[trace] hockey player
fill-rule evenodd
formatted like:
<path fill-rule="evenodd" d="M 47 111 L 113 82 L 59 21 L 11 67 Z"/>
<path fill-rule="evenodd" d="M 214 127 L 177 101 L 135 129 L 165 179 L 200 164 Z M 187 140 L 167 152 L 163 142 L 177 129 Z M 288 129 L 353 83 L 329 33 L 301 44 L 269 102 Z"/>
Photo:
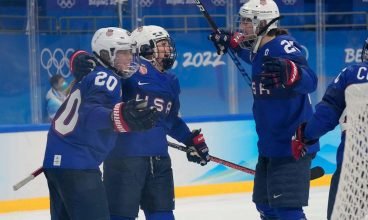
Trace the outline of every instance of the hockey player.
<path fill-rule="evenodd" d="M 154 126 L 156 114 L 154 109 L 149 109 L 146 102 L 132 100 L 125 103 L 121 102 L 121 90 L 120 77 L 126 77 L 135 72 L 135 66 L 132 62 L 133 55 L 133 42 L 128 31 L 118 28 L 103 28 L 96 31 L 92 39 L 92 49 L 101 65 L 90 74 L 74 84 L 69 95 L 56 114 L 49 129 L 43 166 L 49 189 L 51 220 L 81 219 L 110 220 L 108 205 L 105 190 L 102 181 L 99 166 L 106 157 L 109 151 L 114 147 L 117 135 L 114 131 L 125 132 L 148 129 Z"/>
<path fill-rule="evenodd" d="M 254 99 L 253 111 L 258 137 L 258 146 L 259 156 L 256 168 L 253 193 L 253 201 L 263 220 L 302 220 L 306 218 L 302 207 L 308 205 L 311 160 L 319 149 L 319 143 L 310 146 L 306 156 L 298 160 L 294 158 L 290 147 L 293 134 L 298 125 L 310 118 L 313 112 L 309 97 L 309 93 L 313 92 L 317 85 L 317 76 L 310 68 L 305 58 L 301 52 L 301 48 L 294 38 L 290 36 L 286 30 L 278 28 L 277 21 L 271 24 L 272 20 L 279 17 L 278 5 L 272 0 L 250 0 L 241 7 L 239 12 L 240 18 L 237 32 L 233 34 L 222 32 L 222 34 L 213 33 L 209 37 L 214 43 L 219 53 L 225 53 L 230 46 L 244 60 L 252 64 L 252 90 Z"/>
<path fill-rule="evenodd" d="M 137 42 L 141 59 L 141 65 L 139 71 L 130 78 L 122 80 L 123 94 L 123 101 L 131 99 L 142 100 L 147 100 L 149 106 L 154 106 L 160 112 L 160 118 L 154 128 L 144 132 L 136 132 L 120 134 L 116 146 L 104 163 L 104 182 L 107 192 L 111 216 L 111 220 L 133 220 L 137 217 L 140 205 L 144 212 L 147 220 L 173 220 L 174 198 L 174 184 L 170 158 L 168 152 L 168 146 L 166 135 L 169 135 L 177 140 L 186 144 L 193 151 L 187 154 L 188 160 L 204 165 L 209 161 L 208 148 L 199 129 L 191 133 L 186 123 L 178 116 L 180 106 L 179 99 L 180 87 L 177 77 L 173 74 L 167 72 L 173 65 L 176 58 L 176 51 L 174 43 L 166 30 L 158 26 L 150 25 L 137 28 L 132 32 L 132 36 Z M 82 56 L 78 62 L 87 58 Z"/>
<path fill-rule="evenodd" d="M 309 143 L 319 138 L 336 127 L 340 123 L 342 129 L 341 138 L 341 142 L 338 148 L 336 157 L 337 163 L 337 167 L 332 177 L 329 194 L 327 215 L 327 219 L 330 220 L 334 204 L 339 182 L 342 164 L 345 140 L 346 119 L 345 110 L 346 105 L 345 98 L 345 89 L 349 86 L 353 84 L 368 83 L 368 37 L 364 44 L 362 52 L 362 63 L 352 65 L 345 68 L 340 72 L 333 82 L 330 83 L 320 103 L 316 105 L 316 111 L 311 119 L 307 123 L 303 123 L 298 127 L 295 140 L 293 142 L 293 151 L 295 151 L 297 156 L 303 156 L 305 152 L 309 147 Z"/>

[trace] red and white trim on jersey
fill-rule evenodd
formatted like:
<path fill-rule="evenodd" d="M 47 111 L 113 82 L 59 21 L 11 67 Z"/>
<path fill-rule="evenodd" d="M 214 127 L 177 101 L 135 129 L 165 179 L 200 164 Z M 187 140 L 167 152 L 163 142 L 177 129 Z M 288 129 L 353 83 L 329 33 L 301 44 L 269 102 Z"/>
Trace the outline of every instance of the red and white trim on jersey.
<path fill-rule="evenodd" d="M 115 105 L 113 109 L 113 118 L 114 130 L 118 132 L 129 132 L 130 130 L 129 126 L 126 123 L 123 117 L 122 112 L 122 108 L 124 108 L 124 103 L 119 103 Z"/>

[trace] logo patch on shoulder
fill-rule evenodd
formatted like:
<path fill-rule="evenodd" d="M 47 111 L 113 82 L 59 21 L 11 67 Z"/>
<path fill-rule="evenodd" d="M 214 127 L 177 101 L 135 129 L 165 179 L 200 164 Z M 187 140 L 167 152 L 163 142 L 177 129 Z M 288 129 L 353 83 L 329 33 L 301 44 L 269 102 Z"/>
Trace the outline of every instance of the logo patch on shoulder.
<path fill-rule="evenodd" d="M 147 68 L 143 65 L 142 64 L 139 68 L 139 72 L 143 75 L 147 74 Z"/>

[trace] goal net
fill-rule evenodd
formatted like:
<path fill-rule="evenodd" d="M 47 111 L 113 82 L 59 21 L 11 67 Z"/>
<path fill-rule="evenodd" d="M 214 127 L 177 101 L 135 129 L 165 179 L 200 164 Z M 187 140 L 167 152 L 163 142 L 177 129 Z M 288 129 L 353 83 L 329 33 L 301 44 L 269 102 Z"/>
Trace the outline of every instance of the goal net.
<path fill-rule="evenodd" d="M 346 108 L 347 122 L 346 137 L 343 162 L 335 204 L 331 219 L 334 220 L 368 220 L 368 83 L 362 84 L 353 84 L 348 87 L 345 92 Z"/>

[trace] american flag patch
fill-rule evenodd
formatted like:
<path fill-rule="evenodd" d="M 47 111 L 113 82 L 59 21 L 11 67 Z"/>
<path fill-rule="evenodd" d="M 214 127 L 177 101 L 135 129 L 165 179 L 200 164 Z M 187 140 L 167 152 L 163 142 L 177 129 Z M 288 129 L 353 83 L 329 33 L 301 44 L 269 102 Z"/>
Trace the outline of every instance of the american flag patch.
<path fill-rule="evenodd" d="M 107 36 L 109 37 L 113 35 L 113 30 L 112 29 L 108 29 L 106 33 L 106 37 Z"/>
<path fill-rule="evenodd" d="M 139 72 L 143 75 L 147 74 L 147 68 L 143 65 L 142 64 L 139 68 Z"/>

